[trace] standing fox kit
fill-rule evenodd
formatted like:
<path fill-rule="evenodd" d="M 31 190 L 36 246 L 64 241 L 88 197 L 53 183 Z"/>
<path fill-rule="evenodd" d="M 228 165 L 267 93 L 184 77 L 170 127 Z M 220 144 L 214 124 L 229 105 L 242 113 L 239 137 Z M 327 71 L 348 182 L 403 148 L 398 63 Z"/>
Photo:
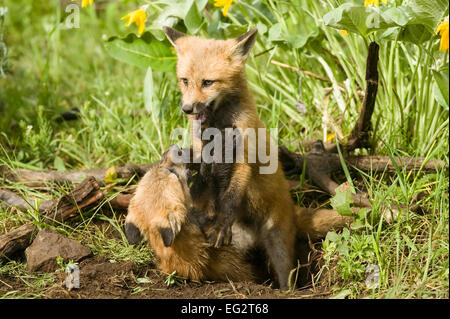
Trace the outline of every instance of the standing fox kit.
<path fill-rule="evenodd" d="M 175 152 L 179 151 L 178 147 L 172 146 L 163 156 L 160 162 L 149 170 L 140 181 L 135 194 L 130 203 L 125 225 L 125 231 L 128 241 L 133 244 L 138 243 L 142 240 L 142 236 L 147 240 L 157 257 L 158 268 L 167 273 L 177 272 L 177 275 L 195 280 L 238 281 L 249 281 L 253 279 L 251 267 L 245 260 L 245 253 L 232 246 L 228 246 L 217 249 L 210 246 L 206 241 L 200 225 L 206 217 L 204 212 L 198 213 L 193 209 L 190 193 L 186 180 L 186 169 L 184 165 L 174 163 L 172 159 Z"/>
<path fill-rule="evenodd" d="M 254 163 L 249 162 L 249 150 L 259 147 L 250 143 L 248 136 L 244 135 L 244 161 L 228 163 L 201 163 L 199 176 L 191 190 L 192 198 L 194 202 L 206 193 L 212 194 L 216 217 L 214 224 L 205 231 L 209 242 L 217 248 L 232 243 L 232 225 L 236 224 L 253 238 L 255 245 L 263 248 L 277 277 L 280 288 L 284 290 L 288 289 L 288 278 L 293 265 L 296 228 L 294 222 L 294 204 L 289 191 L 289 186 L 280 164 L 273 174 L 260 174 L 262 165 L 259 159 Z M 245 62 L 255 42 L 257 30 L 252 30 L 236 39 L 222 40 L 206 39 L 186 35 L 166 26 L 164 30 L 169 40 L 174 46 L 178 56 L 177 75 L 182 96 L 181 109 L 189 118 L 191 122 L 195 120 L 200 122 L 202 131 L 209 128 L 216 128 L 222 132 L 227 128 L 238 129 L 243 133 L 250 129 L 257 133 L 265 127 L 257 113 L 256 106 L 248 87 L 245 71 Z"/>

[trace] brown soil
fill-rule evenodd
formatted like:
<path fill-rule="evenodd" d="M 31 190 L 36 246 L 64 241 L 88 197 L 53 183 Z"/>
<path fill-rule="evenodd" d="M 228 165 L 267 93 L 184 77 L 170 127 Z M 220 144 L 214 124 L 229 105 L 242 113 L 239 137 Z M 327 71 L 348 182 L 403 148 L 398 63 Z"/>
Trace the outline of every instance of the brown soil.
<path fill-rule="evenodd" d="M 105 257 L 97 256 L 80 262 L 80 289 L 74 289 L 70 291 L 65 287 L 65 273 L 56 273 L 57 280 L 53 285 L 45 289 L 43 293 L 44 298 L 53 298 L 76 299 L 81 298 L 100 299 L 133 298 L 137 299 L 156 298 L 176 299 L 215 298 L 264 298 L 268 299 L 277 298 L 322 298 L 328 296 L 327 292 L 310 289 L 297 289 L 290 293 L 284 294 L 268 285 L 247 282 L 231 283 L 215 283 L 211 282 L 201 283 L 180 279 L 178 284 L 168 287 L 165 283 L 167 276 L 151 266 L 138 268 L 131 262 L 111 263 Z M 10 291 L 17 291 L 30 296 L 33 292 L 30 287 L 19 278 L 0 276 L 0 295 L 4 295 Z M 144 277 L 146 282 L 142 282 Z"/>

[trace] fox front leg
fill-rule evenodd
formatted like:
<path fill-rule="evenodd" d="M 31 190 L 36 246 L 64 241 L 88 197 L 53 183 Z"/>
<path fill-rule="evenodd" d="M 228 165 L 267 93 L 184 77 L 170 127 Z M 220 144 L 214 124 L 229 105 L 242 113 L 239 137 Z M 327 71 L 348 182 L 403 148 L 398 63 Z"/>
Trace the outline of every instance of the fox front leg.
<path fill-rule="evenodd" d="M 208 242 L 216 248 L 231 244 L 232 236 L 231 228 L 237 216 L 239 210 L 242 208 L 243 200 L 251 174 L 251 167 L 247 164 L 234 164 L 230 171 L 231 178 L 228 177 L 229 183 L 223 192 L 220 187 L 215 199 L 216 215 L 215 225 L 208 230 L 206 232 Z M 219 175 L 222 179 L 222 185 L 226 182 L 227 178 Z"/>

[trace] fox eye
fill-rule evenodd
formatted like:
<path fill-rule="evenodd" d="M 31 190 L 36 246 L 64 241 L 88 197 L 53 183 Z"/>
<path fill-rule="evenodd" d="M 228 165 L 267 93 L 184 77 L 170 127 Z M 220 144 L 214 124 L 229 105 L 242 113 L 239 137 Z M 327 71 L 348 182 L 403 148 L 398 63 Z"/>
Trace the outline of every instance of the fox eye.
<path fill-rule="evenodd" d="M 204 88 L 209 87 L 215 82 L 212 80 L 202 80 L 202 87 Z"/>
<path fill-rule="evenodd" d="M 186 78 L 182 78 L 181 80 L 185 86 L 188 86 L 188 80 Z"/>

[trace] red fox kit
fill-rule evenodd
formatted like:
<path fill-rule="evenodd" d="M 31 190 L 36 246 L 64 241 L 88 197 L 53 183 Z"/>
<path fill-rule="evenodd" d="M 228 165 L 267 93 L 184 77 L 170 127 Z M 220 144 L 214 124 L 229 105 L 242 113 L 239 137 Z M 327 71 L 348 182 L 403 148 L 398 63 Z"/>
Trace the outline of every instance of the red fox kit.
<path fill-rule="evenodd" d="M 294 223 L 294 204 L 289 191 L 289 185 L 279 164 L 271 174 L 260 174 L 262 165 L 260 158 L 254 162 L 250 162 L 250 148 L 257 149 L 261 145 L 252 145 L 248 135 L 244 135 L 244 161 L 201 163 L 200 173 L 191 192 L 194 202 L 207 191 L 213 194 L 216 219 L 213 226 L 206 230 L 208 241 L 216 247 L 230 244 L 232 237 L 232 225 L 236 224 L 254 239 L 256 245 L 263 248 L 277 277 L 279 285 L 282 290 L 288 289 L 288 280 L 290 271 L 293 267 L 295 234 L 296 230 Z M 249 129 L 254 131 L 259 142 L 260 133 L 259 129 L 263 129 L 264 125 L 258 116 L 255 103 L 249 90 L 245 73 L 245 62 L 255 41 L 257 30 L 253 30 L 235 39 L 223 40 L 205 39 L 186 35 L 171 28 L 165 27 L 164 31 L 178 54 L 177 75 L 182 96 L 181 109 L 190 119 L 192 129 L 192 121 L 200 121 L 202 132 L 209 128 L 216 128 L 222 132 L 228 128 L 237 129 L 244 133 Z M 207 139 L 202 139 L 200 143 L 204 146 Z"/>
<path fill-rule="evenodd" d="M 212 247 L 207 243 L 199 225 L 206 216 L 201 212 L 197 213 L 193 208 L 188 186 L 186 182 L 186 170 L 184 165 L 174 163 L 172 159 L 175 153 L 179 151 L 178 147 L 172 146 L 163 156 L 162 161 L 155 167 L 151 168 L 139 182 L 135 196 L 131 200 L 126 219 L 125 232 L 129 243 L 139 243 L 143 236 L 149 243 L 158 258 L 158 268 L 167 273 L 177 272 L 177 275 L 195 280 L 238 281 L 249 281 L 253 279 L 251 266 L 244 261 L 245 253 L 231 246 L 222 247 L 218 249 Z"/>

